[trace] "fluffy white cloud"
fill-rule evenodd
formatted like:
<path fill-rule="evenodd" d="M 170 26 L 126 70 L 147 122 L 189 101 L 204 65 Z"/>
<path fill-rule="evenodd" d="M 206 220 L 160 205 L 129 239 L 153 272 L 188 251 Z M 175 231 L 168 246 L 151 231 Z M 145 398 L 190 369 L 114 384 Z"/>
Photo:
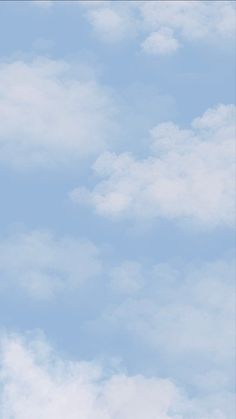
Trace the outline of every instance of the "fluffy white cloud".
<path fill-rule="evenodd" d="M 3 351 L 2 373 L 3 393 L 1 408 L 1 418 L 6 419 L 13 417 L 19 419 L 26 419 L 30 417 L 44 419 L 48 418 L 57 419 L 83 419 L 129 419 L 133 417 L 138 419 L 153 418 L 165 419 L 169 418 L 168 411 L 175 402 L 178 396 L 178 392 L 173 384 L 167 380 L 147 379 L 141 376 L 132 377 L 122 374 L 115 374 L 110 378 L 105 378 L 99 368 L 95 364 L 65 362 L 55 359 L 48 349 L 39 344 L 35 347 L 28 348 L 21 341 L 12 339 L 6 342 Z"/>
<path fill-rule="evenodd" d="M 97 34 L 105 41 L 110 42 L 111 40 L 116 41 L 129 37 L 131 32 L 141 39 L 146 36 L 145 40 L 141 42 L 144 51 L 149 53 L 156 54 L 173 53 L 178 49 L 179 41 L 183 42 L 196 41 L 216 43 L 222 40 L 232 39 L 235 33 L 235 6 L 234 2 L 228 1 L 221 2 L 215 1 L 195 1 L 191 2 L 183 1 L 148 1 L 126 2 L 115 2 L 107 1 L 105 2 L 81 2 L 82 5 L 87 8 L 87 16 Z M 165 32 L 169 30 L 169 35 Z"/>
<path fill-rule="evenodd" d="M 85 281 L 99 274 L 101 268 L 101 264 L 97 248 L 90 242 L 66 237 L 62 238 L 57 238 L 47 232 L 33 231 L 29 233 L 16 234 L 0 241 L 0 287 L 3 289 L 10 286 L 23 290 L 31 296 L 37 298 L 50 298 L 59 292 L 69 291 L 78 287 Z"/>
<path fill-rule="evenodd" d="M 117 155 L 113 153 L 106 153 L 99 157 L 94 167 L 95 173 L 105 179 L 98 183 L 92 191 L 85 188 L 77 188 L 71 194 L 72 199 L 78 202 L 87 203 L 95 207 L 98 214 L 115 218 L 150 218 L 165 217 L 171 219 L 186 219 L 202 225 L 213 227 L 219 225 L 233 226 L 235 222 L 235 196 L 234 192 L 235 172 L 235 105 L 220 105 L 215 108 L 207 110 L 202 117 L 193 120 L 190 129 L 181 129 L 176 125 L 170 122 L 160 124 L 151 131 L 151 145 L 150 156 L 145 159 L 138 159 L 127 153 Z"/>
<path fill-rule="evenodd" d="M 114 42 L 118 42 L 126 39 L 135 36 L 138 30 L 138 21 L 137 23 L 133 12 L 134 6 L 131 2 L 124 3 L 120 2 L 113 3 L 109 1 L 83 1 L 77 4 L 82 6 L 85 11 L 85 14 L 93 29 L 97 37 L 99 37 L 103 41 L 109 43 Z"/>
<path fill-rule="evenodd" d="M 139 419 L 213 419 L 231 419 L 233 411 L 233 402 L 229 394 L 219 395 L 218 399 L 209 400 L 185 399 L 179 389 L 171 381 L 157 378 L 146 378 L 140 375 L 136 376 L 129 376 L 123 373 L 116 372 L 108 376 L 95 363 L 73 362 L 66 361 L 57 357 L 47 345 L 40 340 L 32 342 L 27 344 L 17 337 L 11 337 L 4 340 L 2 347 L 0 382 L 2 390 L 1 395 L 0 411 L 2 419 L 26 419 L 30 418 L 41 419 L 126 419 L 134 418 Z"/>
<path fill-rule="evenodd" d="M 87 80 L 77 69 L 78 77 L 72 76 L 73 70 L 67 62 L 39 58 L 31 62 L 18 61 L 0 64 L 0 162 L 7 164 L 24 167 L 42 165 L 50 166 L 73 163 L 86 156 L 102 150 L 109 140 L 113 124 L 112 119 L 113 107 L 109 94 L 93 80 Z"/>
<path fill-rule="evenodd" d="M 124 11 L 120 14 L 118 13 L 110 7 L 104 7 L 100 8 L 96 7 L 95 9 L 90 10 L 88 16 L 89 20 L 94 28 L 101 38 L 107 42 L 115 42 L 120 40 L 129 36 L 132 29 L 130 20 Z"/>
<path fill-rule="evenodd" d="M 173 36 L 173 34 L 171 30 L 167 28 L 163 28 L 156 32 L 152 32 L 145 40 L 142 44 L 142 47 L 144 51 L 150 54 L 169 54 L 175 52 L 179 47 L 179 43 Z"/>

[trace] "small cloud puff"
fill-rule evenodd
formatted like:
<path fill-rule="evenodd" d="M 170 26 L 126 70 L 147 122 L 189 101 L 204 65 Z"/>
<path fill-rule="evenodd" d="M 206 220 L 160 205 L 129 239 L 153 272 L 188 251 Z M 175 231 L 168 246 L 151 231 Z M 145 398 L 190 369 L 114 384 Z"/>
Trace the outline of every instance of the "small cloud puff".
<path fill-rule="evenodd" d="M 141 46 L 143 50 L 144 51 L 149 54 L 170 54 L 174 52 L 178 49 L 180 45 L 178 41 L 173 37 L 173 34 L 171 30 L 167 28 L 163 28 L 156 32 L 152 32 L 144 41 L 141 45 Z"/>

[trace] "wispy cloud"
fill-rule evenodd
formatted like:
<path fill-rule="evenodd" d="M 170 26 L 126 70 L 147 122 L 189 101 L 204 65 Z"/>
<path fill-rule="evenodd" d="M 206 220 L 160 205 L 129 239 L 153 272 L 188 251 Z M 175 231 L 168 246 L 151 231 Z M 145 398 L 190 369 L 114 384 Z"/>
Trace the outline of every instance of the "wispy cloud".
<path fill-rule="evenodd" d="M 0 284 L 1 289 L 12 287 L 17 290 L 21 290 L 30 296 L 37 299 L 51 299 L 59 293 L 64 293 L 79 288 L 81 284 L 99 274 L 101 269 L 101 263 L 98 250 L 95 245 L 88 241 L 67 237 L 55 237 L 48 232 L 36 231 L 32 231 L 27 233 L 15 234 L 0 241 L 0 273 L 1 277 Z"/>

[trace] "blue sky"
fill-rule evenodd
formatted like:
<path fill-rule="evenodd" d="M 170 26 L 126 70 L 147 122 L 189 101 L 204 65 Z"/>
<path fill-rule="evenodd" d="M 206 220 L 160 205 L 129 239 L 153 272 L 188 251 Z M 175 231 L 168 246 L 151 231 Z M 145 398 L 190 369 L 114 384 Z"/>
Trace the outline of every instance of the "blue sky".
<path fill-rule="evenodd" d="M 235 291 L 235 102 L 235 3 L 228 1 L 132 1 L 64 1 L 0 2 L 1 63 L 0 68 L 0 187 L 1 194 L 0 249 L 1 387 L 0 416 L 4 419 L 133 419 L 230 419 L 234 417 Z"/>

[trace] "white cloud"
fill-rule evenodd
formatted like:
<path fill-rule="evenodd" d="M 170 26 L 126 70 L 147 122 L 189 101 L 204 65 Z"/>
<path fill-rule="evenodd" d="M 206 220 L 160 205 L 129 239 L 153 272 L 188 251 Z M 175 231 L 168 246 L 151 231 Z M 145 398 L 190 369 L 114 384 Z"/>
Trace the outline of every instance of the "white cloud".
<path fill-rule="evenodd" d="M 152 32 L 145 40 L 142 44 L 142 49 L 146 52 L 150 54 L 169 54 L 175 52 L 179 47 L 179 42 L 174 38 L 171 30 L 167 28 L 163 28 L 156 32 Z"/>
<path fill-rule="evenodd" d="M 40 340 L 28 343 L 17 337 L 9 337 L 2 343 L 1 370 L 0 380 L 2 389 L 0 409 L 1 419 L 8 419 L 12 418 L 23 419 L 33 418 L 40 419 L 126 419 L 134 418 L 141 419 L 201 419 L 233 419 L 233 405 L 232 396 L 224 394 L 209 400 L 188 399 L 183 397 L 180 390 L 170 380 L 157 378 L 147 378 L 141 375 L 131 376 L 116 371 L 108 377 L 96 363 L 70 362 L 58 358 L 46 344 Z"/>
<path fill-rule="evenodd" d="M 135 36 L 138 29 L 136 20 L 133 14 L 133 4 L 131 3 L 122 4 L 122 2 L 117 2 L 114 6 L 113 2 L 107 1 L 95 1 L 97 2 L 89 1 L 83 1 L 78 4 L 82 5 L 88 20 L 90 23 L 97 37 L 98 37 L 103 41 L 109 43 L 113 42 L 117 42 L 131 38 Z"/>
<path fill-rule="evenodd" d="M 129 377 L 123 374 L 115 374 L 110 379 L 103 377 L 97 366 L 93 364 L 65 362 L 53 359 L 52 354 L 45 354 L 45 348 L 38 347 L 34 348 L 28 348 L 21 341 L 12 339 L 6 342 L 4 347 L 2 368 L 3 386 L 3 394 L 1 406 L 1 418 L 6 419 L 13 417 L 19 419 L 37 418 L 66 419 L 83 419 L 129 419 L 133 417 L 138 419 L 153 418 L 165 419 L 169 418 L 168 411 L 172 403 L 175 403 L 178 393 L 174 385 L 167 380 L 147 379 L 141 376 Z"/>
<path fill-rule="evenodd" d="M 194 41 L 209 43 L 217 45 L 221 42 L 233 38 L 235 34 L 235 4 L 231 1 L 217 2 L 219 1 L 195 1 L 191 2 L 183 1 L 148 1 L 126 2 L 112 2 L 109 1 L 105 2 L 80 2 L 87 10 L 87 15 L 89 20 L 97 34 L 103 40 L 107 42 L 116 41 L 129 38 L 130 33 L 135 33 L 139 38 L 144 51 L 150 53 L 155 54 L 174 53 L 178 48 L 179 43 L 191 42 Z M 172 34 L 163 34 L 163 27 Z M 147 38 L 143 41 L 144 36 Z"/>
<path fill-rule="evenodd" d="M 90 10 L 89 15 L 88 13 L 89 20 L 94 28 L 96 32 L 101 38 L 103 40 L 107 42 L 116 42 L 121 40 L 129 36 L 132 29 L 131 22 L 128 17 L 125 13 L 121 14 L 117 13 L 116 11 L 109 7 L 97 8 Z"/>
<path fill-rule="evenodd" d="M 0 69 L 0 161 L 5 164 L 24 167 L 34 167 L 38 165 L 50 166 L 77 163 L 80 159 L 104 149 L 111 135 L 113 108 L 109 94 L 93 80 L 86 80 L 78 74 L 78 78 L 71 75 L 72 69 L 70 65 L 63 61 L 56 61 L 38 58 L 31 62 L 18 61 L 10 63 L 1 63 Z"/>
<path fill-rule="evenodd" d="M 59 292 L 69 291 L 77 288 L 87 280 L 99 274 L 101 269 L 101 263 L 99 259 L 99 253 L 97 249 L 91 242 L 66 237 L 60 238 L 56 238 L 47 232 L 33 231 L 28 233 L 16 234 L 4 239 L 0 243 L 0 287 L 3 289 L 10 286 L 23 290 L 34 298 L 47 299 L 52 297 Z"/>
<path fill-rule="evenodd" d="M 114 218 L 152 218 L 165 217 L 171 219 L 184 219 L 193 221 L 203 226 L 212 227 L 219 225 L 232 226 L 235 222 L 235 196 L 234 192 L 235 172 L 235 107 L 231 105 L 220 105 L 215 108 L 207 110 L 203 116 L 194 120 L 189 129 L 181 129 L 176 125 L 170 122 L 160 124 L 151 131 L 151 147 L 150 156 L 145 159 L 138 159 L 127 153 L 117 155 L 113 153 L 106 153 L 99 157 L 94 167 L 95 173 L 104 179 L 97 184 L 94 189 L 90 191 L 85 188 L 77 188 L 71 194 L 72 199 L 80 203 L 87 203 L 95 207 L 97 213 Z"/>

